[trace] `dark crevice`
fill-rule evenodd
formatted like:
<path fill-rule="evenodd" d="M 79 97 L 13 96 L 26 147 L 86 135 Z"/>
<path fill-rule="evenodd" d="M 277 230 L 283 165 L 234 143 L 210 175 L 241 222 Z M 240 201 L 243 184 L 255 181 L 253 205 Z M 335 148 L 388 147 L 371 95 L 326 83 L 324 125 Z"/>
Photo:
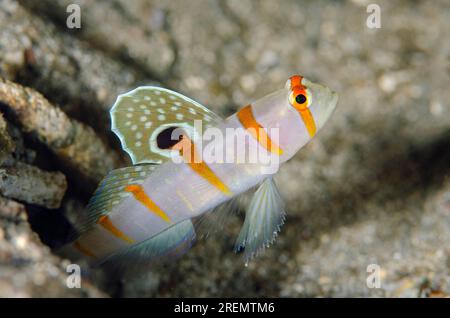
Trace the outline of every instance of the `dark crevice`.
<path fill-rule="evenodd" d="M 27 205 L 26 209 L 28 217 L 28 221 L 33 231 L 37 233 L 41 241 L 52 249 L 58 248 L 67 243 L 67 239 L 74 228 L 67 219 L 61 209 L 51 210 L 32 205 Z"/>

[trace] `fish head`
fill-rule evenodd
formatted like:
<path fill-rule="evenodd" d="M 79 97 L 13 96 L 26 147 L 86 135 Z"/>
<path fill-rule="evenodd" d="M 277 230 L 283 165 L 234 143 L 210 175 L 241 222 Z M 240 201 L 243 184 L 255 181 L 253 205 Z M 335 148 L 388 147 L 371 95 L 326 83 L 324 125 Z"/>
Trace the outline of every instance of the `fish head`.
<path fill-rule="evenodd" d="M 299 75 L 294 75 L 288 79 L 285 86 L 253 103 L 252 110 L 256 119 L 260 125 L 268 130 L 272 139 L 272 144 L 278 144 L 282 150 L 283 155 L 279 159 L 285 161 L 292 157 L 299 149 L 309 142 L 324 125 L 330 117 L 336 107 L 338 95 L 326 86 L 312 82 L 305 78 Z"/>
<path fill-rule="evenodd" d="M 279 118 L 280 134 L 280 141 L 286 149 L 285 160 L 290 158 L 312 139 L 325 124 L 331 116 L 336 107 L 338 99 L 338 94 L 326 86 L 321 84 L 315 83 L 299 75 L 294 75 L 288 79 L 284 88 L 283 105 L 279 108 L 285 110 L 278 112 L 284 114 Z"/>
<path fill-rule="evenodd" d="M 299 75 L 294 75 L 286 82 L 285 87 L 287 94 L 288 107 L 297 111 L 311 138 L 323 127 L 330 117 L 336 107 L 338 99 L 338 94 L 322 84 L 315 83 Z"/>

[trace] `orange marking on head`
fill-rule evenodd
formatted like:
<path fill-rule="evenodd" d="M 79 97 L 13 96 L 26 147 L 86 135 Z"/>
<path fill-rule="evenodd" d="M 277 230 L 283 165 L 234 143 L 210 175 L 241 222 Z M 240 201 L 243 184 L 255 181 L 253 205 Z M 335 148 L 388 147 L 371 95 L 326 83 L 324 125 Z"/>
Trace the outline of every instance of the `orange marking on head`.
<path fill-rule="evenodd" d="M 125 187 L 125 191 L 130 192 L 132 193 L 134 197 L 151 211 L 160 217 L 165 221 L 168 223 L 172 222 L 168 215 L 157 205 L 155 204 L 145 192 L 142 186 L 137 184 L 133 184 Z"/>
<path fill-rule="evenodd" d="M 290 78 L 291 90 L 294 87 L 299 86 L 303 87 L 303 84 L 302 86 L 301 82 L 303 78 L 303 77 L 299 75 L 295 75 L 291 77 Z"/>
<path fill-rule="evenodd" d="M 205 179 L 211 184 L 228 196 L 232 195 L 232 192 L 230 190 L 219 178 L 204 161 L 202 161 L 196 149 L 194 144 L 187 136 L 183 135 L 183 137 L 181 141 L 175 145 L 172 149 L 179 150 L 180 154 L 191 169 Z"/>
<path fill-rule="evenodd" d="M 82 246 L 79 241 L 75 241 L 74 243 L 73 241 L 73 247 L 79 251 L 81 253 L 87 256 L 94 258 L 96 257 L 94 253 L 93 253 L 88 249 L 87 248 Z"/>
<path fill-rule="evenodd" d="M 310 136 L 313 137 L 316 133 L 316 127 L 314 119 L 312 114 L 308 107 L 309 107 L 306 87 L 301 83 L 303 78 L 303 77 L 299 75 L 295 75 L 290 78 L 291 89 L 291 93 L 289 97 L 289 101 L 292 106 L 298 111 L 303 121 Z M 296 101 L 296 97 L 301 94 L 305 96 L 304 102 L 300 104 Z"/>
<path fill-rule="evenodd" d="M 313 137 L 316 133 L 316 127 L 314 119 L 312 114 L 309 109 L 304 109 L 306 110 L 300 110 L 299 112 L 307 129 L 310 136 Z"/>
<path fill-rule="evenodd" d="M 252 112 L 251 105 L 248 105 L 238 111 L 237 116 L 239 120 L 243 126 L 262 146 L 267 150 L 280 156 L 283 152 L 281 148 L 276 144 L 272 141 L 265 131 L 263 127 L 258 123 L 254 117 Z"/>
<path fill-rule="evenodd" d="M 132 239 L 127 236 L 114 225 L 109 217 L 105 215 L 102 215 L 97 221 L 97 223 L 104 227 L 104 228 L 110 232 L 115 236 L 129 243 L 135 243 Z"/>

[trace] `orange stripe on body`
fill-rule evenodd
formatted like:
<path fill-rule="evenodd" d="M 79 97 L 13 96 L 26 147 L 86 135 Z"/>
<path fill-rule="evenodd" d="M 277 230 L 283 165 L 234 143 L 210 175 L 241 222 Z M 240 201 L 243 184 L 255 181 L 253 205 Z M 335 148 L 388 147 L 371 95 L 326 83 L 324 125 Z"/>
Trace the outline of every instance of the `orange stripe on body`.
<path fill-rule="evenodd" d="M 209 166 L 202 161 L 202 162 L 198 163 L 190 162 L 188 164 L 193 170 L 204 178 L 218 189 L 224 193 L 225 194 L 229 196 L 232 194 L 228 187 L 221 181 L 209 167 Z"/>
<path fill-rule="evenodd" d="M 94 253 L 93 253 L 88 249 L 87 248 L 82 246 L 79 241 L 75 241 L 73 244 L 73 247 L 76 249 L 81 253 L 87 256 L 94 258 L 96 257 Z"/>
<path fill-rule="evenodd" d="M 172 222 L 168 215 L 157 205 L 155 204 L 145 192 L 142 186 L 141 185 L 137 185 L 133 184 L 135 185 L 129 185 L 125 187 L 125 191 L 130 192 L 132 193 L 136 200 L 140 202 L 150 210 L 160 217 L 165 221 L 168 223 Z"/>
<path fill-rule="evenodd" d="M 204 161 L 200 160 L 194 144 L 187 136 L 183 135 L 182 140 L 172 147 L 172 149 L 179 150 L 181 155 L 188 166 L 195 172 L 205 179 L 211 184 L 228 196 L 232 196 L 232 192 L 230 190 L 210 168 Z"/>
<path fill-rule="evenodd" d="M 132 239 L 127 236 L 114 225 L 111 220 L 108 216 L 104 215 L 105 216 L 101 216 L 98 220 L 97 223 L 104 227 L 104 228 L 110 232 L 115 236 L 129 243 L 135 243 Z"/>
<path fill-rule="evenodd" d="M 273 142 L 267 134 L 262 126 L 258 123 L 254 117 L 252 112 L 251 105 L 247 105 L 239 111 L 238 111 L 237 115 L 239 120 L 243 126 L 262 146 L 267 150 L 280 156 L 283 152 L 281 148 Z"/>

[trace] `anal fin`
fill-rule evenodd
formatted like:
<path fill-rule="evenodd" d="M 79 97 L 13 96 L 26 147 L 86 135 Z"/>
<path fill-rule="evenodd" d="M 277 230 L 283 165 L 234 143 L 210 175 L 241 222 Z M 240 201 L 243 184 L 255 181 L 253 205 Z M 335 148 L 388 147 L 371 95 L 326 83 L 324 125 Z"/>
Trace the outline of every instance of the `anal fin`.
<path fill-rule="evenodd" d="M 154 236 L 146 240 L 124 249 L 110 256 L 101 262 L 101 264 L 117 269 L 138 265 L 145 263 L 160 262 L 164 260 L 178 257 L 185 253 L 192 245 L 195 239 L 195 232 L 194 227 L 190 219 L 188 219 L 174 225 Z"/>

